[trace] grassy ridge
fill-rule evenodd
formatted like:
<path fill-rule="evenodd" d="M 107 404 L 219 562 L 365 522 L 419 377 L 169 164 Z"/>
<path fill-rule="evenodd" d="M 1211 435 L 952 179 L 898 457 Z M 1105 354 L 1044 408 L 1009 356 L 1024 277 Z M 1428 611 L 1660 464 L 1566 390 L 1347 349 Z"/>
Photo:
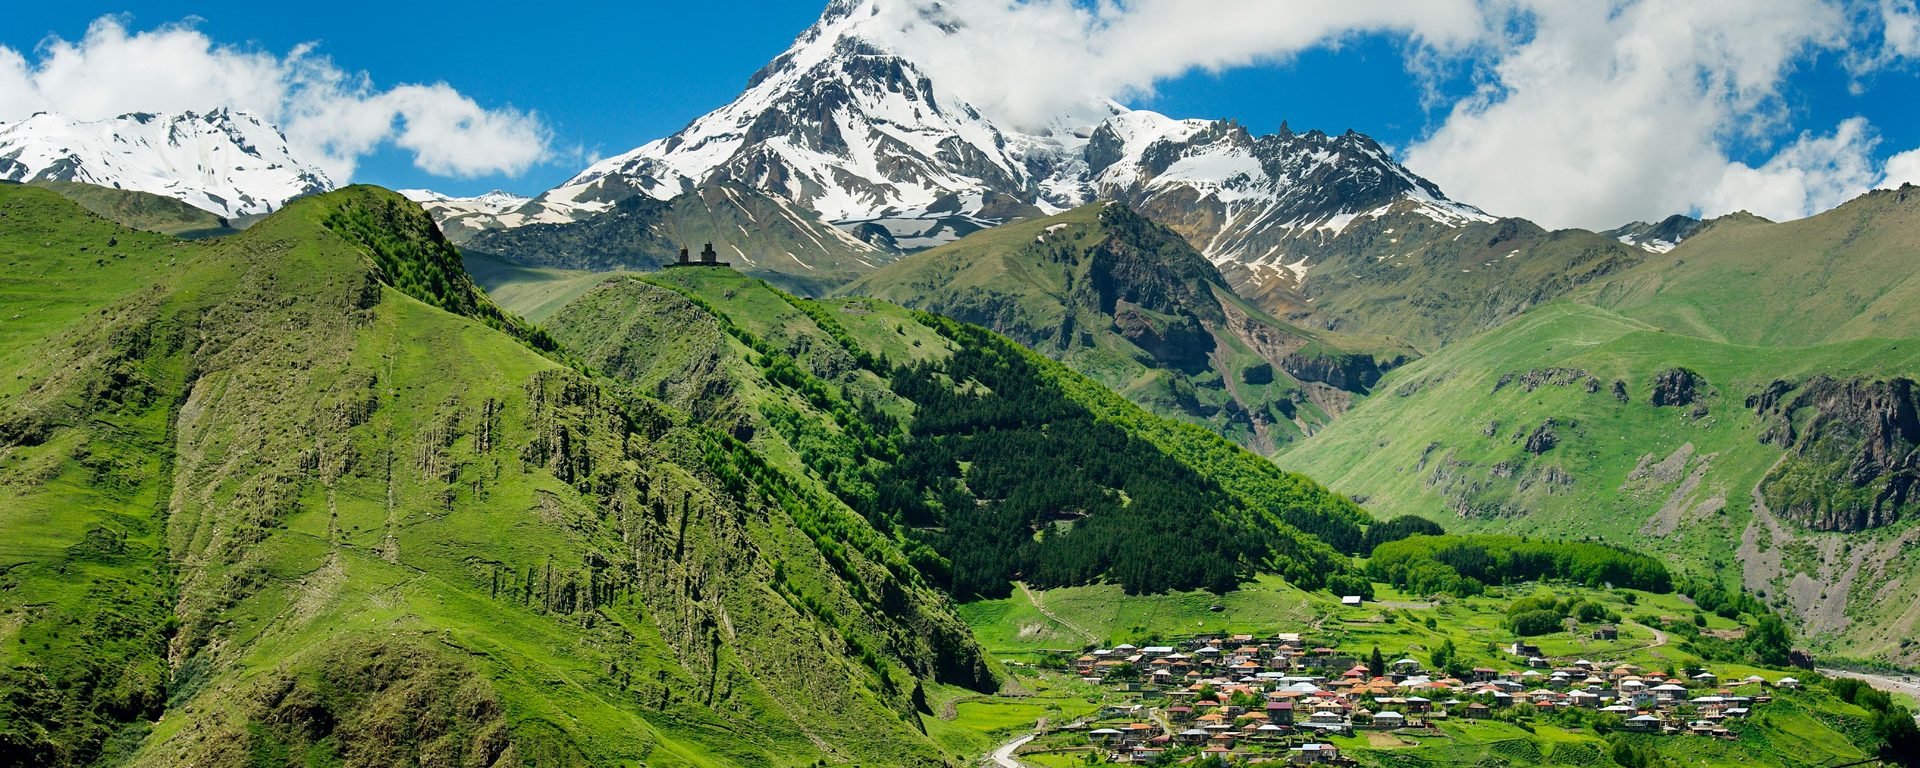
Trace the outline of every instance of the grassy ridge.
<path fill-rule="evenodd" d="M 232 234 L 238 230 L 216 215 L 175 199 L 144 192 L 111 188 L 78 182 L 38 181 L 32 185 L 49 189 L 75 202 L 93 214 L 131 229 L 186 238 L 214 237 Z"/>
<path fill-rule="evenodd" d="M 14 324 L 0 353 L 20 365 L 0 393 L 8 428 L 0 449 L 0 506 L 7 531 L 32 531 L 33 547 L 7 551 L 0 608 L 8 715 L 0 737 L 39 764 L 90 764 L 102 753 L 139 765 L 370 764 L 447 761 L 496 764 L 803 765 L 822 759 L 922 766 L 947 758 L 914 724 L 921 679 L 980 686 L 991 682 L 970 639 L 939 598 L 853 548 L 830 560 L 802 536 L 794 479 L 758 468 L 744 448 L 644 399 L 614 394 L 493 326 L 510 322 L 481 302 L 453 315 L 382 282 L 436 266 L 412 251 L 341 239 L 324 223 L 346 212 L 401 205 L 390 193 L 359 188 L 299 202 L 239 236 L 190 245 L 117 229 L 40 190 L 0 190 L 0 239 Z M 96 252 L 116 237 L 127 259 Z"/>

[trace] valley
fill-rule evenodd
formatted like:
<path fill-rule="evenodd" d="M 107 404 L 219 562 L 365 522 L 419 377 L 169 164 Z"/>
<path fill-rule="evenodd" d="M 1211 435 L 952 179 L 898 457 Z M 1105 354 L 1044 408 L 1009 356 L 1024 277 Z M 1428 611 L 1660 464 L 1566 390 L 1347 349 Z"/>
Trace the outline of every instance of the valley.
<path fill-rule="evenodd" d="M 831 0 L 798 36 L 756 10 L 717 36 L 677 29 L 703 7 L 643 8 L 648 40 L 569 50 L 566 75 L 524 64 L 547 36 L 529 13 L 516 50 L 466 43 L 495 20 L 480 12 L 380 50 L 414 59 L 444 36 L 485 61 L 382 86 L 311 41 L 219 43 L 193 19 L 130 35 L 131 10 L 24 53 L 0 41 L 0 507 L 0 768 L 1060 768 L 1107 765 L 1565 766 L 1579 768 L 1920 766 L 1920 185 L 1920 149 L 1893 155 L 1894 122 L 1801 128 L 1800 111 L 1833 108 L 1752 73 L 1846 74 L 1849 109 L 1908 57 L 1914 9 L 1883 2 L 1881 28 L 1814 33 L 1791 56 L 1753 66 L 1614 57 L 1607 88 L 1678 67 L 1661 108 L 1597 99 L 1584 127 L 1549 136 L 1460 133 L 1523 106 L 1608 46 L 1564 48 L 1576 36 L 1652 57 L 1639 2 L 1603 9 L 1578 36 L 1546 9 L 1474 3 L 1384 14 L 1363 5 L 1285 14 L 1250 6 L 1206 15 L 1165 4 Z M 1695 16 L 1706 3 L 1662 11 L 1718 55 L 1745 63 L 1755 31 Z M 567 116 L 469 98 L 469 73 L 525 98 L 591 101 Z M 1741 116 L 1667 148 L 1663 107 Z M 1389 86 L 1326 76 L 1336 60 L 1393 60 Z M 1420 102 L 1371 134 L 1301 120 L 1373 120 L 1402 98 Z M 79 66 L 107 46 L 139 76 Z M 1239 93 L 1223 106 L 1158 87 Z M 1816 3 L 1857 27 L 1877 11 Z M 1535 162 L 1577 144 L 1577 163 Z"/>

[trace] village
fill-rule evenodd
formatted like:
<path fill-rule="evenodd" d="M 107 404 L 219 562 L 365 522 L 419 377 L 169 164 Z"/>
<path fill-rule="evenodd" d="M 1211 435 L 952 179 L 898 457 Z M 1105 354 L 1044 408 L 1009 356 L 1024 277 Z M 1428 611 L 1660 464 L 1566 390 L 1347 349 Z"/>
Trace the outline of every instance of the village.
<path fill-rule="evenodd" d="M 1170 644 L 1054 653 L 1049 666 L 1062 665 L 1084 683 L 1114 691 L 1118 698 L 1091 717 L 1055 729 L 1055 743 L 1071 744 L 1113 764 L 1151 764 L 1214 757 L 1225 763 L 1352 764 L 1330 737 L 1367 732 L 1436 732 L 1441 721 L 1547 716 L 1561 710 L 1603 730 L 1733 740 L 1738 734 L 1726 726 L 1772 700 L 1772 691 L 1799 689 L 1800 681 L 1785 675 L 1770 680 L 1756 675 L 1725 681 L 1708 669 L 1649 670 L 1633 664 L 1582 659 L 1555 665 L 1534 645 L 1517 641 L 1500 649 L 1514 662 L 1509 668 L 1476 667 L 1463 677 L 1430 670 L 1420 660 L 1318 646 L 1304 633 L 1279 633 L 1265 638 L 1246 634 L 1194 637 Z"/>

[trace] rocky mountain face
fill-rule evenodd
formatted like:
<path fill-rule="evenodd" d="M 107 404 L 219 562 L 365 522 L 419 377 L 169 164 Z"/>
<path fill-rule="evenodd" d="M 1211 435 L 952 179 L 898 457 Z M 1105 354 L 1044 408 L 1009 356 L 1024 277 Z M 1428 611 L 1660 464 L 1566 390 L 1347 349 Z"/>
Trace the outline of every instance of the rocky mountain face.
<path fill-rule="evenodd" d="M 600 162 L 535 200 L 528 214 L 538 220 L 587 218 L 635 195 L 669 200 L 713 181 L 737 183 L 792 201 L 825 219 L 892 246 L 913 250 L 944 242 L 1013 217 L 1037 214 L 1036 178 L 1023 159 L 1020 147 L 1032 139 L 1004 131 L 950 91 L 936 86 L 913 61 L 884 44 L 873 4 L 865 0 L 837 0 L 788 50 L 754 75 L 739 98 L 672 135 Z"/>
<path fill-rule="evenodd" d="M 453 197 L 423 189 L 397 190 L 402 195 L 417 203 L 433 217 L 450 240 L 464 241 L 480 231 L 501 226 L 498 218 L 526 204 L 531 198 L 498 190 L 471 197 Z"/>
<path fill-rule="evenodd" d="M 1284 122 L 1276 134 L 1256 137 L 1235 121 L 1175 120 L 1145 111 L 1116 116 L 1095 127 L 1083 153 L 1088 194 L 1123 201 L 1180 232 L 1212 260 L 1278 269 L 1305 268 L 1310 252 L 1290 260 L 1296 239 L 1321 240 L 1341 235 L 1356 219 L 1381 217 L 1404 201 L 1403 209 L 1452 226 L 1493 220 L 1479 209 L 1447 200 L 1437 186 L 1400 166 L 1374 140 L 1353 131 L 1335 137 L 1316 130 L 1296 135 Z"/>
<path fill-rule="evenodd" d="M 291 199 L 333 189 L 335 184 L 321 169 L 296 157 L 279 130 L 254 113 L 219 108 L 211 112 L 164 114 L 135 113 L 104 120 L 86 121 L 44 112 L 14 123 L 0 124 L 0 180 L 20 181 L 81 182 L 110 188 L 140 191 L 173 198 L 228 219 L 273 212 Z"/>
<path fill-rule="evenodd" d="M 1778 381 L 1746 402 L 1769 424 L 1760 441 L 1786 449 L 1788 455 L 1768 475 L 1759 488 L 1771 509 L 1814 530 L 1851 532 L 1893 525 L 1920 499 L 1920 421 L 1913 381 L 1905 378 L 1837 380 L 1820 375 L 1801 384 Z"/>

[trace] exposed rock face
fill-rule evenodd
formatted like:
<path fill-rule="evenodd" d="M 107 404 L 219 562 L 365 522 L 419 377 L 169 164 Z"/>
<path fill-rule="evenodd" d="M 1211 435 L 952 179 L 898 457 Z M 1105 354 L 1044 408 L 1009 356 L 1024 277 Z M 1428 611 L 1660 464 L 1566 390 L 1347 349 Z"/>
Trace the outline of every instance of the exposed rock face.
<path fill-rule="evenodd" d="M 1521 374 L 1503 374 L 1496 382 L 1494 389 L 1495 393 L 1510 385 L 1518 384 L 1525 392 L 1531 393 L 1543 386 L 1554 386 L 1563 387 L 1580 384 L 1587 393 L 1597 392 L 1599 386 L 1598 379 L 1584 369 L 1554 367 L 1556 368 L 1533 369 Z"/>
<path fill-rule="evenodd" d="M 1530 454 L 1539 455 L 1553 449 L 1560 442 L 1556 429 L 1556 419 L 1548 418 L 1527 437 L 1524 447 Z"/>
<path fill-rule="evenodd" d="M 1177 369 L 1191 374 L 1205 370 L 1216 342 L 1211 333 L 1191 316 L 1174 316 L 1163 319 L 1155 317 L 1135 305 L 1121 304 L 1113 313 L 1115 326 L 1122 336 L 1150 354 L 1162 366 Z"/>
<path fill-rule="evenodd" d="M 1171 233 L 1123 205 L 1108 205 L 1100 212 L 1100 223 L 1110 235 L 1092 249 L 1088 281 L 1081 287 L 1093 289 L 1100 312 L 1112 315 L 1121 301 L 1162 313 L 1190 313 L 1198 320 L 1215 325 L 1224 321 L 1218 302 L 1207 286 L 1223 282 L 1216 269 Z"/>
<path fill-rule="evenodd" d="M 1627 403 L 1630 399 L 1623 381 L 1615 380 L 1612 385 L 1611 391 L 1616 400 L 1622 403 Z"/>
<path fill-rule="evenodd" d="M 1384 366 L 1372 355 L 1306 355 L 1295 353 L 1282 359 L 1283 369 L 1301 381 L 1324 383 L 1335 388 L 1351 392 L 1365 392 L 1375 384 L 1385 372 L 1395 366 L 1400 360 L 1391 360 Z"/>
<path fill-rule="evenodd" d="M 1786 449 L 1789 455 L 1762 482 L 1760 491 L 1770 507 L 1780 515 L 1821 531 L 1857 531 L 1891 524 L 1920 500 L 1920 408 L 1911 379 L 1877 380 L 1858 378 L 1841 381 L 1821 376 L 1799 384 L 1777 381 L 1747 400 L 1747 405 L 1772 422 L 1759 440 Z"/>
<path fill-rule="evenodd" d="M 1706 381 L 1695 372 L 1686 368 L 1672 368 L 1657 374 L 1653 383 L 1653 391 L 1650 401 L 1655 407 L 1677 407 L 1693 404 L 1702 394 Z"/>

